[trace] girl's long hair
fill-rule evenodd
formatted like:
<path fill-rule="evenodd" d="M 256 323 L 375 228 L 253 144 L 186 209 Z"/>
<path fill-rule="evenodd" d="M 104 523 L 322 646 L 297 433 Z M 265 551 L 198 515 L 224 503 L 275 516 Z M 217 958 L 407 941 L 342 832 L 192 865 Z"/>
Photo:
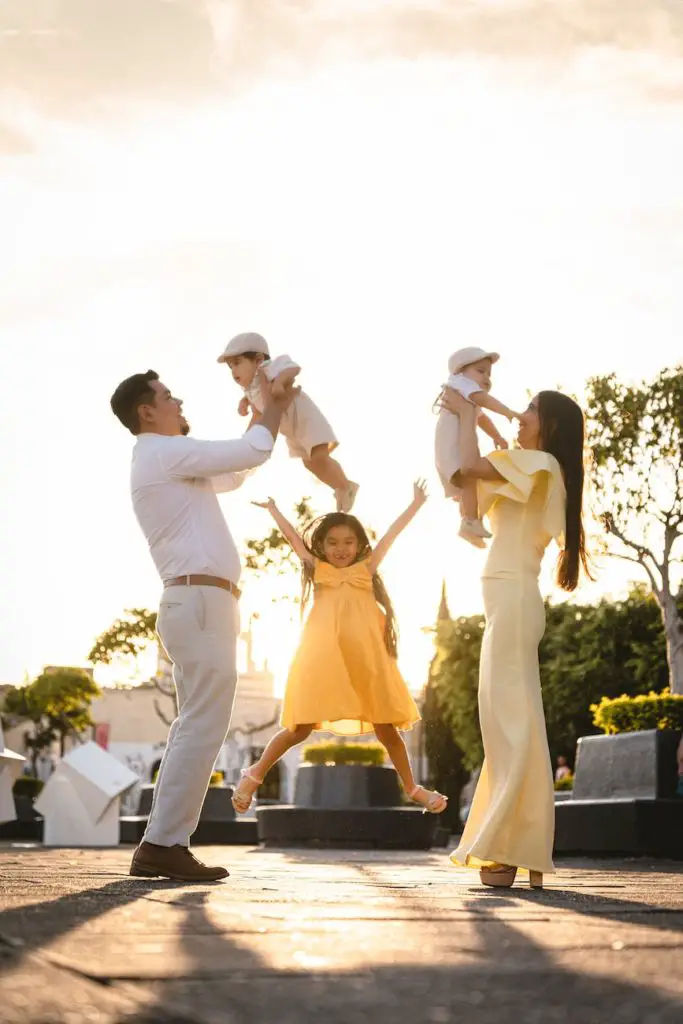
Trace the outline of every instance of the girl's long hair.
<path fill-rule="evenodd" d="M 538 396 L 538 411 L 540 423 L 539 447 L 556 458 L 562 470 L 566 489 L 566 523 L 564 548 L 559 557 L 557 569 L 557 581 L 562 590 L 573 591 L 577 586 L 582 567 L 588 578 L 592 578 L 585 542 L 585 533 L 583 523 L 584 452 L 585 429 L 583 413 L 577 403 L 567 396 L 555 391 L 541 391 Z"/>
<path fill-rule="evenodd" d="M 324 541 L 330 530 L 336 527 L 345 526 L 353 531 L 358 541 L 358 552 L 355 562 L 359 562 L 370 556 L 372 549 L 367 533 L 357 518 L 346 513 L 337 512 L 325 515 L 314 521 L 306 529 L 302 539 L 308 551 L 316 558 L 322 561 L 327 561 L 324 550 Z M 398 635 L 395 615 L 392 604 L 383 581 L 379 573 L 375 572 L 372 579 L 374 597 L 384 612 L 385 618 L 384 640 L 386 648 L 391 657 L 396 658 Z M 302 571 L 302 598 L 301 605 L 302 617 L 313 592 L 315 567 L 304 561 Z"/>

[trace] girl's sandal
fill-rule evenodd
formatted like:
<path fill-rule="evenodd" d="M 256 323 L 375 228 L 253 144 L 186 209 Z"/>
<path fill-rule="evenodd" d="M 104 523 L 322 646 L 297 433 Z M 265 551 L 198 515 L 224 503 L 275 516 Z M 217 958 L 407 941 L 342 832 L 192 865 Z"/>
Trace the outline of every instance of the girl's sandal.
<path fill-rule="evenodd" d="M 408 795 L 409 799 L 423 807 L 423 811 L 436 814 L 440 814 L 446 809 L 448 802 L 447 797 L 435 791 L 430 791 L 417 784 Z"/>
<path fill-rule="evenodd" d="M 252 801 L 257 789 L 262 783 L 264 779 L 258 779 L 248 769 L 241 770 L 241 780 L 235 788 L 232 795 L 231 801 L 235 810 L 239 813 L 244 813 L 250 808 Z"/>

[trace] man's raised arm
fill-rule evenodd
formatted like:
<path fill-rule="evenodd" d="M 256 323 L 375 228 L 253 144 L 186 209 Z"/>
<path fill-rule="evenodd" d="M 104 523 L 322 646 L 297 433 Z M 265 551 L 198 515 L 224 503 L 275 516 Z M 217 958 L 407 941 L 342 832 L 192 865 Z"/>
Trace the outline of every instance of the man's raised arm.
<path fill-rule="evenodd" d="M 173 476 L 180 479 L 211 478 L 253 469 L 265 463 L 270 457 L 279 428 L 281 417 L 299 391 L 290 386 L 282 396 L 273 397 L 269 387 L 264 388 L 265 405 L 257 423 L 251 426 L 242 437 L 229 440 L 211 441 L 197 440 L 190 437 L 180 436 L 170 439 L 173 443 L 165 446 L 163 457 L 166 469 Z"/>

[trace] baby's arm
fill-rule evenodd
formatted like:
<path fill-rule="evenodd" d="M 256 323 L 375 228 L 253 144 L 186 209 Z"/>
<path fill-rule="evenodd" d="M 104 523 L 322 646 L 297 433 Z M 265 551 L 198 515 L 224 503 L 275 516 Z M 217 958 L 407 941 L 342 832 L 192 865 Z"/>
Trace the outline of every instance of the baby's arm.
<path fill-rule="evenodd" d="M 508 407 L 485 391 L 482 390 L 474 392 L 468 396 L 469 400 L 478 407 L 488 409 L 504 416 L 509 420 L 519 418 L 519 414 L 513 411 Z"/>
<path fill-rule="evenodd" d="M 413 500 L 406 510 L 398 517 L 378 543 L 370 556 L 368 568 L 373 575 L 396 539 L 411 521 L 427 499 L 427 495 L 424 481 L 419 480 L 414 483 L 414 496 Z"/>
<path fill-rule="evenodd" d="M 500 433 L 490 417 L 484 413 L 480 413 L 477 420 L 477 424 L 494 442 L 497 448 L 502 449 L 508 449 L 508 443 Z"/>
<path fill-rule="evenodd" d="M 305 546 L 301 537 L 295 528 L 286 518 L 281 512 L 272 498 L 269 498 L 267 502 L 252 502 L 255 506 L 267 509 L 271 514 L 281 532 L 290 545 L 297 556 L 304 562 L 313 564 L 314 560 L 312 555 Z"/>

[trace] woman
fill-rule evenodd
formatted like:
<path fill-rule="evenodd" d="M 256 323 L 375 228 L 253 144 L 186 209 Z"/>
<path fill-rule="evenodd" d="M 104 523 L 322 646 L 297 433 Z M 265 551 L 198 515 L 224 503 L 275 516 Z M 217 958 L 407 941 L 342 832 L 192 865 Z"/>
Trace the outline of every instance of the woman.
<path fill-rule="evenodd" d="M 481 514 L 488 513 L 493 537 L 482 578 L 486 621 L 480 661 L 479 708 L 485 759 L 462 839 L 451 858 L 455 864 L 479 867 L 482 884 L 511 887 L 519 868 L 529 870 L 531 887 L 542 888 L 543 872 L 553 871 L 554 789 L 540 687 L 538 646 L 545 630 L 545 611 L 537 581 L 542 557 L 551 537 L 561 546 L 556 580 L 565 591 L 575 590 L 582 567 L 589 576 L 582 519 L 584 426 L 583 415 L 576 402 L 557 392 L 545 391 L 536 396 L 520 418 L 518 442 L 522 450 L 497 451 L 482 459 L 476 443 L 476 408 L 454 392 L 447 393 L 447 408 L 461 417 L 460 448 L 462 475 L 478 479 Z"/>

